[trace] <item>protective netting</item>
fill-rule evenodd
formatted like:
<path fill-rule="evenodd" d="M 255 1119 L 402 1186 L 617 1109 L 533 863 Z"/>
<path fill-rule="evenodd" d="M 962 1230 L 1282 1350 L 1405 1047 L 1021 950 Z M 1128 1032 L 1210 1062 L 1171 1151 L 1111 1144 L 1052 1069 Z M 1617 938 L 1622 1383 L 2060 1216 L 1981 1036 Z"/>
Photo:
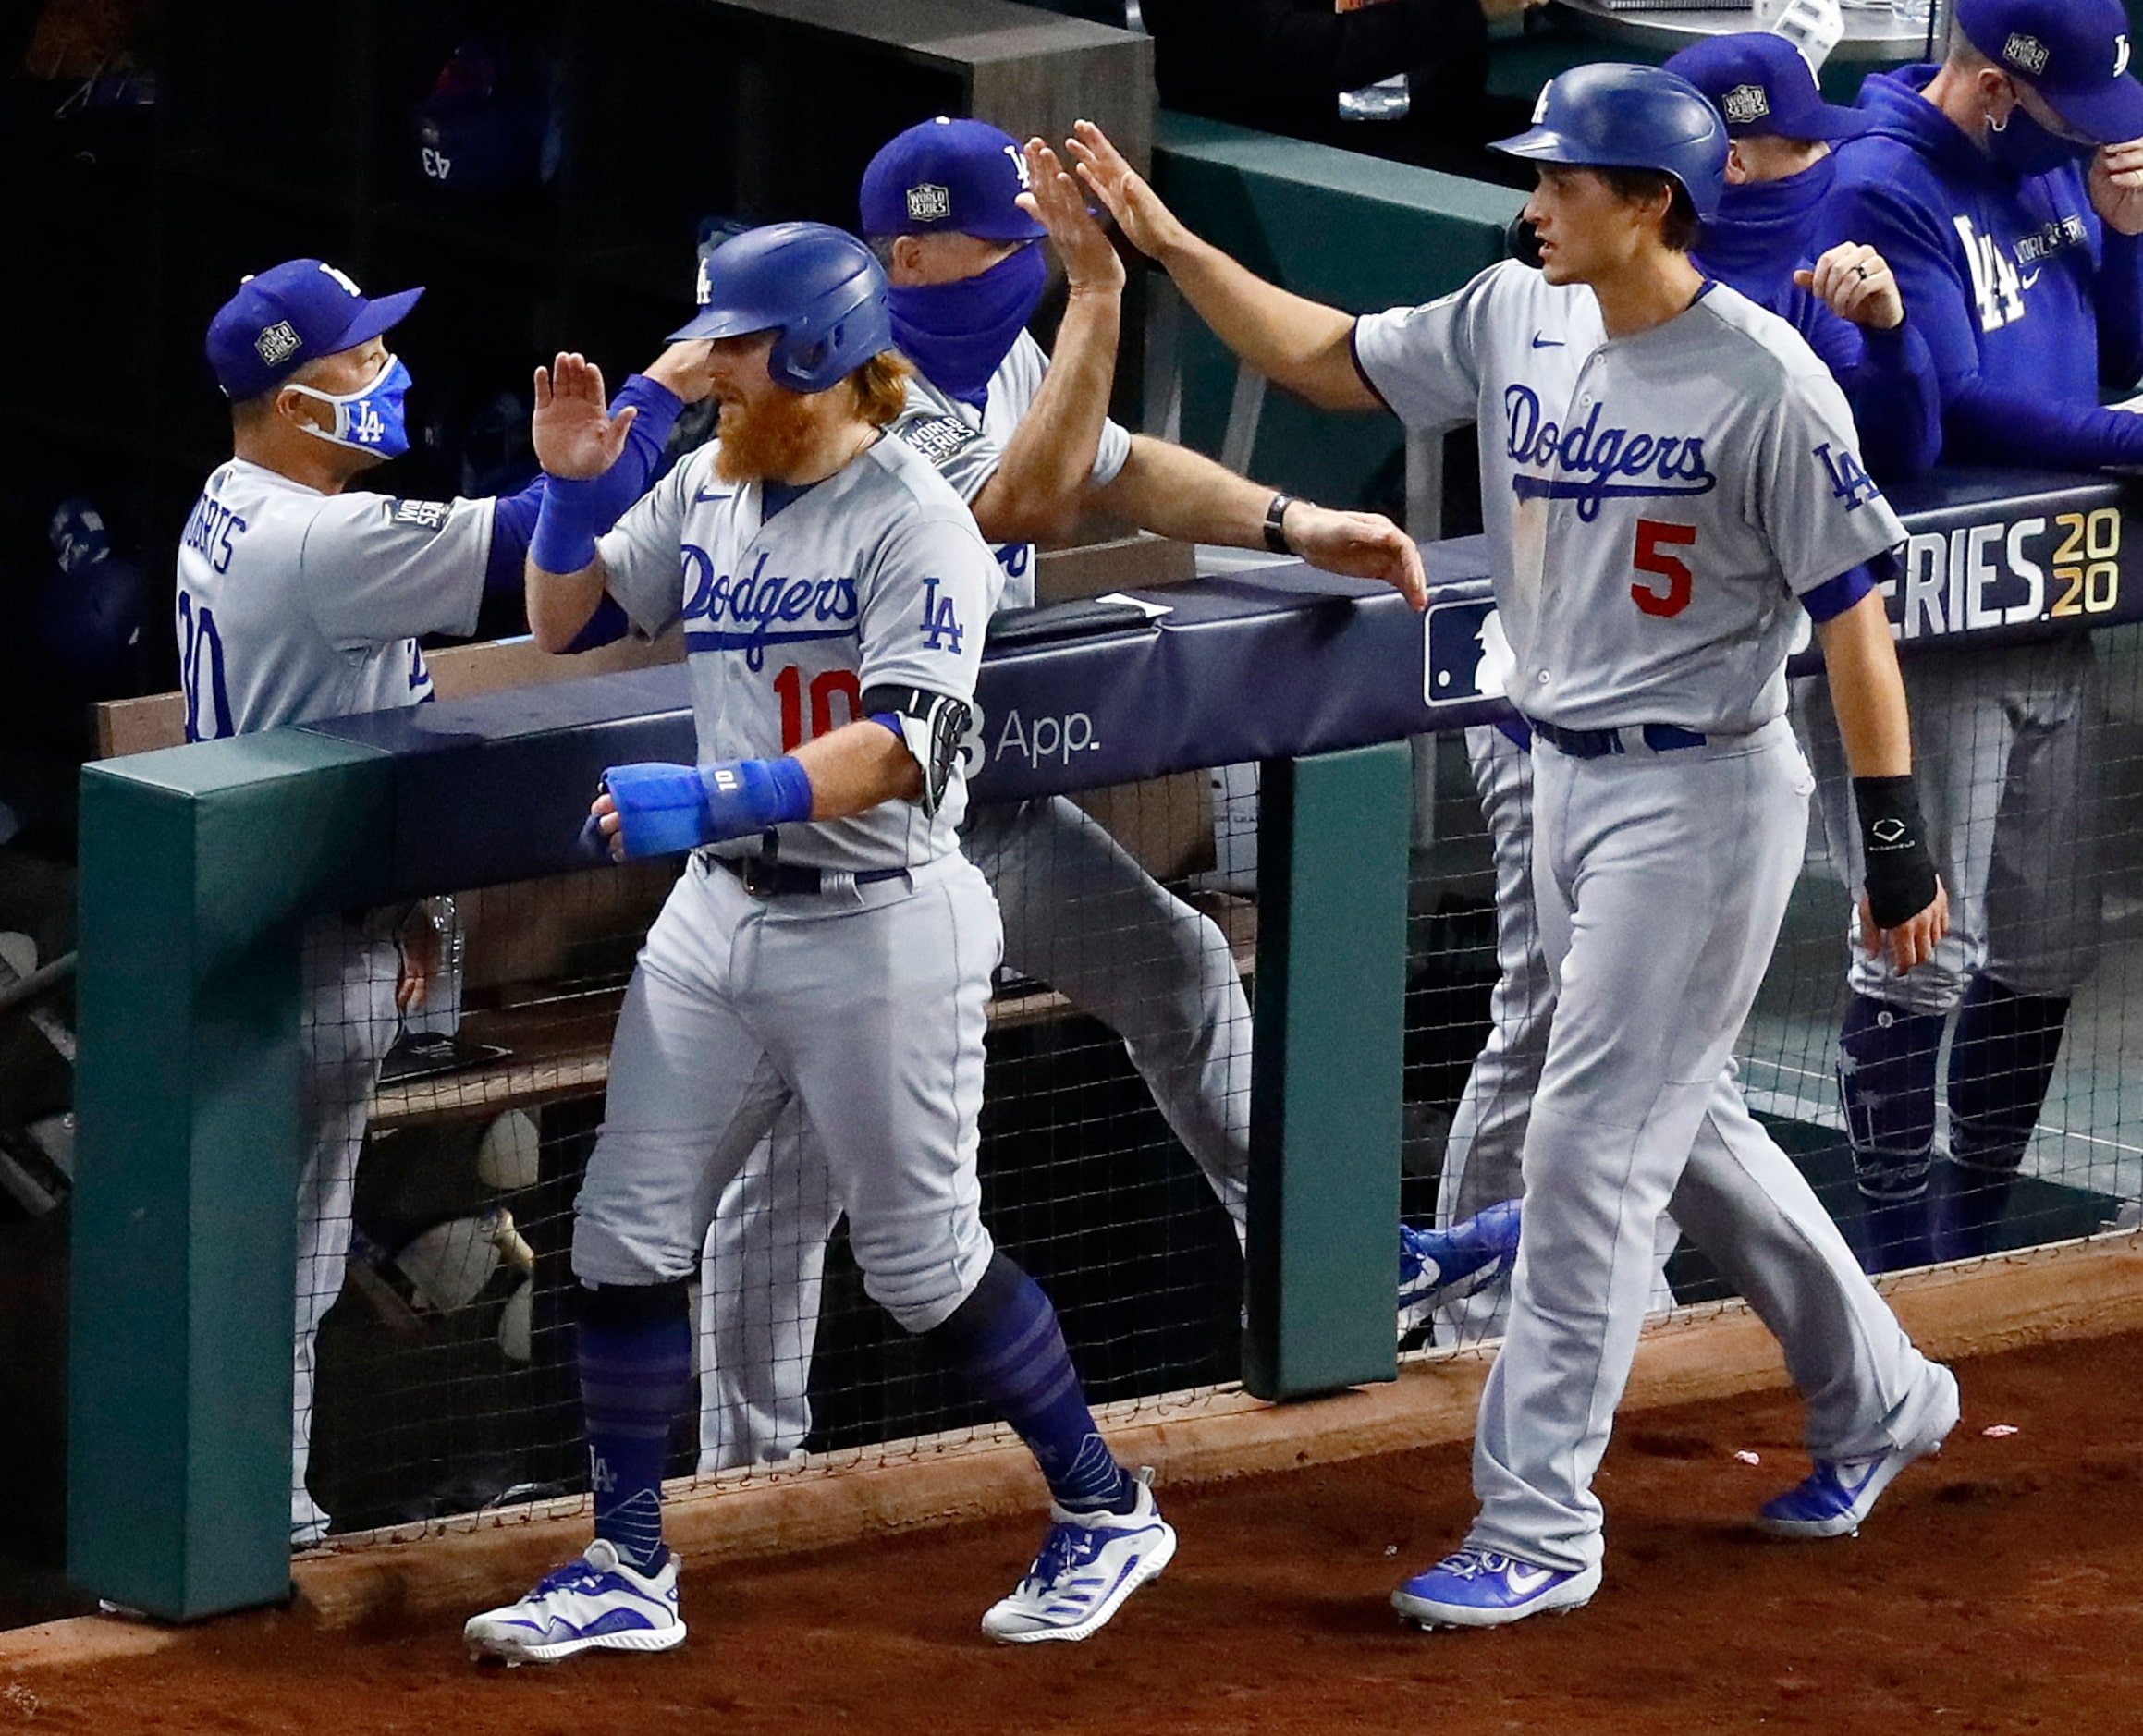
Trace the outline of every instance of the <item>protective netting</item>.
<path fill-rule="evenodd" d="M 2138 915 L 2143 777 L 2143 655 L 2133 630 L 2010 647 L 1972 646 L 1905 657 L 1920 795 L 1952 909 L 1953 935 L 1933 961 L 1902 976 L 1879 969 L 1848 938 L 1855 825 L 1828 692 L 1819 678 L 1796 684 L 1793 715 L 1818 777 L 1806 863 L 1737 1054 L 1746 1101 L 1811 1181 L 1868 1270 L 1880 1272 L 2134 1227 L 2143 1192 L 2143 1132 L 2134 1113 L 2136 1051 L 2126 1044 Z M 1487 727 L 1422 745 L 1408 1021 L 1406 1191 L 1410 1209 L 1464 1215 L 1518 1188 L 1518 1156 L 1554 998 L 1521 890 L 1529 836 L 1529 762 L 1507 735 Z M 1726 1294 L 1697 1248 L 1663 1233 L 1667 1259 L 1655 1303 L 1700 1303 Z M 1494 1330 L 1499 1315 L 1492 1291 L 1449 1312 L 1437 1336 L 1445 1343 Z"/>
<path fill-rule="evenodd" d="M 451 1514 L 578 1494 L 586 1481 L 570 1323 L 572 1203 L 602 1119 L 609 1041 L 636 950 L 677 869 L 672 862 L 459 895 L 427 1009 L 394 1010 L 395 978 L 437 909 L 321 924 L 314 934 L 313 1110 L 324 1156 L 300 1203 L 301 1322 L 320 1321 L 312 1381 L 301 1352 L 294 1535 L 408 1527 Z M 987 1228 L 1053 1298 L 1091 1400 L 1117 1404 L 1231 1382 L 1238 1363 L 1242 1278 L 1238 1231 L 1247 1168 L 1252 900 L 1216 885 L 1209 780 L 1191 777 L 977 813 L 966 836 L 1003 911 L 1007 947 L 991 1007 L 979 1164 Z M 717 1205 L 694 1296 L 700 1403 L 672 1434 L 674 1478 L 790 1461 L 876 1461 L 918 1436 L 994 1424 L 936 1359 L 867 1297 L 806 1117 L 783 1113 Z M 366 1106 L 361 1086 L 382 1053 L 386 1071 Z"/>

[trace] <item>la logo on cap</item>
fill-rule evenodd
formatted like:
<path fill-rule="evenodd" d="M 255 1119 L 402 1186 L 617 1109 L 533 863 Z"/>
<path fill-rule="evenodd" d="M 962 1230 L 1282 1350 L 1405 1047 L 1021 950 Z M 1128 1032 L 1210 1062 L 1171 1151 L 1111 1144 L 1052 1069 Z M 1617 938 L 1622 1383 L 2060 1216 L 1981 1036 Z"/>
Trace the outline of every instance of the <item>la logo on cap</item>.
<path fill-rule="evenodd" d="M 2015 32 L 2009 36 L 2002 51 L 2002 58 L 2019 68 L 2036 76 L 2043 73 L 2048 63 L 2049 52 L 2045 44 L 2039 39 L 2027 33 Z"/>
<path fill-rule="evenodd" d="M 1745 83 L 1728 91 L 1721 101 L 1725 119 L 1731 124 L 1745 124 L 1768 116 L 1771 112 L 1765 88 L 1759 85 Z"/>
<path fill-rule="evenodd" d="M 262 330 L 256 339 L 254 347 L 263 364 L 271 368 L 278 366 L 300 349 L 302 343 L 288 321 L 280 321 Z"/>
<path fill-rule="evenodd" d="M 950 200 L 949 189 L 940 185 L 926 183 L 908 188 L 905 197 L 908 215 L 912 221 L 922 222 L 939 221 L 950 215 Z"/>
<path fill-rule="evenodd" d="M 1543 86 L 1537 99 L 1532 116 L 1532 125 L 1538 126 L 1543 122 L 1548 112 L 1549 97 L 1549 87 Z"/>
<path fill-rule="evenodd" d="M 2130 44 L 2128 36 L 2125 33 L 2116 36 L 2115 57 L 2112 76 L 2117 79 L 2125 73 L 2130 58 Z"/>

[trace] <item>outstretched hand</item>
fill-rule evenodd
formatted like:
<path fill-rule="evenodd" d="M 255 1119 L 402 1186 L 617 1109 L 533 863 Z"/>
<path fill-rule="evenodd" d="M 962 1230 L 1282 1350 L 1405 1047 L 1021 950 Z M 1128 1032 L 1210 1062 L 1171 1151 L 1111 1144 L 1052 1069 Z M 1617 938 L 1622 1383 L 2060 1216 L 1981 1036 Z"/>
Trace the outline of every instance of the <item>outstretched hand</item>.
<path fill-rule="evenodd" d="M 1082 187 L 1045 141 L 1034 137 L 1024 146 L 1030 189 L 1018 195 L 1018 204 L 1045 226 L 1065 269 L 1068 287 L 1072 295 L 1120 293 L 1126 280 L 1125 269 L 1112 244 L 1088 208 Z"/>
<path fill-rule="evenodd" d="M 1108 209 L 1125 236 L 1145 255 L 1159 260 L 1189 238 L 1189 232 L 1096 126 L 1086 120 L 1077 121 L 1068 145 L 1081 178 Z"/>
<path fill-rule="evenodd" d="M 532 435 L 536 457 L 546 474 L 563 479 L 588 479 L 606 472 L 619 456 L 638 410 L 629 407 L 614 419 L 609 413 L 601 369 L 577 353 L 560 352 L 549 371 L 540 366 L 534 372 Z"/>
<path fill-rule="evenodd" d="M 1417 613 L 1427 607 L 1427 585 L 1418 545 L 1401 528 L 1380 513 L 1332 509 L 1297 500 L 1288 507 L 1284 529 L 1289 544 L 1302 557 L 1326 571 L 1382 581 L 1397 589 Z"/>

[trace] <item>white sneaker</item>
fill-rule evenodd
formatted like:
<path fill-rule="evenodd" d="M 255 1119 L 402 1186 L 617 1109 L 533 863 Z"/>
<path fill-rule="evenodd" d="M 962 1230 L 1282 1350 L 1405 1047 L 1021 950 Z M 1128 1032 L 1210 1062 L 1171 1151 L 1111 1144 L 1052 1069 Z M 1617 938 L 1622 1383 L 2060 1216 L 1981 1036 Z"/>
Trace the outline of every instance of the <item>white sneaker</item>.
<path fill-rule="evenodd" d="M 679 1612 L 678 1557 L 671 1551 L 655 1572 L 644 1575 L 624 1564 L 612 1542 L 599 1538 L 591 1543 L 582 1559 L 557 1569 L 518 1602 L 478 1615 L 465 1624 L 464 1639 L 473 1654 L 499 1657 L 508 1664 L 557 1662 L 591 1647 L 656 1653 L 681 1644 L 687 1632 Z"/>
<path fill-rule="evenodd" d="M 1160 1516 L 1150 1490 L 1151 1469 L 1135 1473 L 1136 1504 L 1130 1514 L 1073 1513 L 1051 1504 L 1051 1528 L 1031 1569 L 1012 1593 L 987 1610 L 981 1624 L 986 1634 L 1004 1644 L 1084 1640 L 1106 1624 L 1134 1589 L 1160 1573 L 1176 1551 L 1176 1533 Z"/>

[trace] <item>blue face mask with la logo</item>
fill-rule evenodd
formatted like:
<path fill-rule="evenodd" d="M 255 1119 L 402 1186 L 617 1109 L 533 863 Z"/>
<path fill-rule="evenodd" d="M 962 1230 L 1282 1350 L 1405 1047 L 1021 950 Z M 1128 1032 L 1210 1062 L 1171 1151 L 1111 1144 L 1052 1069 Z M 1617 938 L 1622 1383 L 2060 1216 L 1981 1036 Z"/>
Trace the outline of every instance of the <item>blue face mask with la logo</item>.
<path fill-rule="evenodd" d="M 412 380 L 409 371 L 398 359 L 389 355 L 374 380 L 358 391 L 343 395 L 332 395 L 292 382 L 289 388 L 333 407 L 336 418 L 332 429 L 305 424 L 308 432 L 320 438 L 389 458 L 409 451 L 404 398 Z"/>

